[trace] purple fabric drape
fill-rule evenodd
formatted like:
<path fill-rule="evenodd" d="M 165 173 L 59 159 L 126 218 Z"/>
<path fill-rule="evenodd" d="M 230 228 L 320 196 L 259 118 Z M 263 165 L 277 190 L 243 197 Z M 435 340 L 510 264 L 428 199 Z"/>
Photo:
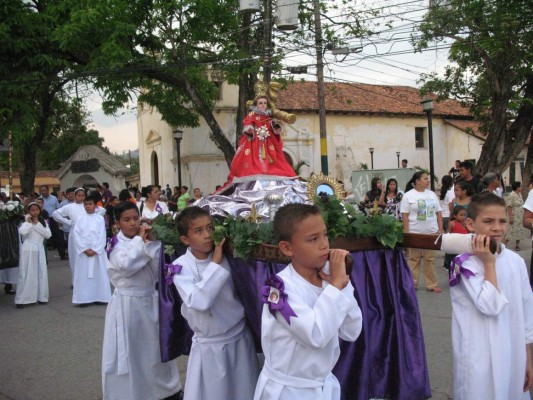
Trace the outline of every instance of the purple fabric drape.
<path fill-rule="evenodd" d="M 161 362 L 167 362 L 176 358 L 181 355 L 189 355 L 193 333 L 186 320 L 181 313 L 181 308 L 182 302 L 174 284 L 168 284 L 165 278 L 165 262 L 170 262 L 170 257 L 163 255 L 163 249 L 162 247 L 159 260 L 158 280 L 159 302 L 160 343 Z M 172 257 L 172 261 L 183 254 L 185 250 L 181 249 Z"/>
<path fill-rule="evenodd" d="M 421 321 L 412 277 L 403 253 L 399 249 L 353 252 L 354 266 L 351 276 L 356 298 L 363 314 L 363 331 L 355 343 L 341 342 L 341 355 L 333 372 L 340 381 L 344 400 L 360 400 L 372 398 L 384 398 L 402 400 L 422 400 L 431 396 Z M 287 265 L 279 263 L 237 259 L 228 257 L 236 290 L 245 310 L 247 320 L 253 334 L 257 351 L 261 351 L 260 341 L 261 315 L 262 311 L 261 288 L 270 276 L 281 271 Z M 160 271 L 160 319 L 164 318 L 174 323 L 161 323 L 161 353 L 176 357 L 181 354 L 188 354 L 187 343 L 190 343 L 191 334 L 185 321 L 185 329 L 179 309 L 181 305 L 175 286 L 166 287 L 164 276 Z"/>
<path fill-rule="evenodd" d="M 414 400 L 430 398 L 431 394 L 422 327 L 412 276 L 403 253 L 397 249 L 356 252 L 352 253 L 354 260 L 354 269 L 351 276 L 356 298 L 363 314 L 363 327 L 361 335 L 355 343 L 341 342 L 341 355 L 333 372 L 340 381 L 344 400 L 378 398 Z"/>

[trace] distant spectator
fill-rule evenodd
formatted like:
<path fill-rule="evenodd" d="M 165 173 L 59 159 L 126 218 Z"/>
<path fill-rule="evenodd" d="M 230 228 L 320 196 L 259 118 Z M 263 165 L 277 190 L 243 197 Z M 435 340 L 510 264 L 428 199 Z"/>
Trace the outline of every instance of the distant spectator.
<path fill-rule="evenodd" d="M 465 161 L 460 163 L 460 175 L 456 181 L 465 181 L 469 183 L 474 193 L 477 193 L 479 189 L 478 188 L 480 181 L 478 177 L 474 175 L 474 172 L 472 163 L 468 161 Z"/>
<path fill-rule="evenodd" d="M 190 197 L 187 186 L 182 186 L 180 189 L 181 193 L 178 199 L 177 205 L 178 211 L 181 211 L 187 207 L 189 203 Z"/>
<path fill-rule="evenodd" d="M 454 167 L 451 168 L 449 172 L 449 174 L 452 178 L 454 182 L 460 175 L 460 167 L 461 161 L 456 159 Z"/>
<path fill-rule="evenodd" d="M 193 192 L 193 196 L 189 201 L 190 205 L 191 204 L 203 198 L 201 190 L 199 188 L 195 188 Z"/>
<path fill-rule="evenodd" d="M 449 204 L 450 215 L 453 215 L 454 209 L 458 206 L 463 206 L 466 210 L 470 203 L 471 197 L 475 194 L 471 186 L 468 182 L 461 180 L 455 183 L 454 188 L 455 198 Z"/>
<path fill-rule="evenodd" d="M 366 193 L 364 198 L 364 202 L 368 204 L 372 203 L 375 201 L 379 201 L 382 191 L 382 183 L 380 179 L 381 178 L 375 177 L 371 180 L 371 190 Z"/>
<path fill-rule="evenodd" d="M 102 182 L 103 188 L 101 195 L 102 193 L 103 202 L 106 206 L 110 200 L 111 201 L 112 196 L 113 198 L 113 194 L 112 192 L 109 188 L 109 184 L 106 182 Z"/>
<path fill-rule="evenodd" d="M 166 184 L 165 194 L 168 199 L 170 199 L 172 196 L 172 190 L 170 188 L 169 184 Z"/>
<path fill-rule="evenodd" d="M 441 180 L 441 185 L 440 194 L 439 198 L 442 210 L 443 227 L 444 231 L 447 231 L 448 222 L 451 215 L 449 204 L 455 197 L 453 179 L 450 175 L 444 175 Z"/>
<path fill-rule="evenodd" d="M 64 260 L 67 258 L 66 253 L 66 249 L 67 245 L 64 239 L 63 233 L 60 229 L 58 223 L 53 219 L 48 219 L 54 211 L 60 208 L 59 202 L 57 198 L 49 193 L 49 185 L 41 185 L 39 189 L 41 194 L 40 198 L 42 199 L 43 203 L 41 206 L 41 215 L 48 221 L 52 236 L 47 242 L 48 247 L 53 246 L 58 252 L 61 259 Z M 48 217 L 44 217 L 47 213 Z"/>
<path fill-rule="evenodd" d="M 403 194 L 399 191 L 397 179 L 391 178 L 387 180 L 386 187 L 385 191 L 381 193 L 379 201 L 379 206 L 384 207 L 384 213 L 395 216 L 394 217 L 398 220 L 402 219 L 399 212 L 399 207 Z"/>
<path fill-rule="evenodd" d="M 406 159 L 402 159 L 401 164 L 402 168 L 408 168 L 408 160 Z"/>
<path fill-rule="evenodd" d="M 486 174 L 485 174 L 481 180 L 481 182 L 478 189 L 478 192 L 484 192 L 482 193 L 488 192 L 496 194 L 495 192 L 497 188 L 501 186 L 500 178 L 497 173 L 490 172 Z"/>
<path fill-rule="evenodd" d="M 106 205 L 105 208 L 106 211 L 104 216 L 105 220 L 106 232 L 106 237 L 108 238 L 112 237 L 114 233 L 113 228 L 115 224 L 115 217 L 114 213 L 115 207 L 121 202 L 117 196 L 112 196 Z"/>
<path fill-rule="evenodd" d="M 508 229 L 504 239 L 504 243 L 507 247 L 508 242 L 514 240 L 515 242 L 515 251 L 520 251 L 520 240 L 527 237 L 528 233 L 522 225 L 524 212 L 523 208 L 524 202 L 522 196 L 522 187 L 521 182 L 514 182 L 512 185 L 512 190 L 506 198 L 507 211 L 509 220 Z"/>
<path fill-rule="evenodd" d="M 129 201 L 133 203 L 134 204 L 136 204 L 136 200 L 132 197 L 130 191 L 127 189 L 123 189 L 119 194 L 118 198 L 120 202 Z"/>
<path fill-rule="evenodd" d="M 173 212 L 177 212 L 178 211 L 178 207 L 177 206 L 178 200 L 181 194 L 178 186 L 173 187 L 173 192 L 171 196 L 169 197 L 168 204 L 169 211 Z"/>

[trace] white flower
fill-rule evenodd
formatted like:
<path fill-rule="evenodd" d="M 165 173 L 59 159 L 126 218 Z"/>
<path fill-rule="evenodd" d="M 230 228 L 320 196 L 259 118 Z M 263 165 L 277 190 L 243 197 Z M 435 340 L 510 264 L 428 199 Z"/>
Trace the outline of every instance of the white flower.
<path fill-rule="evenodd" d="M 6 206 L 3 202 L 1 205 L 0 203 L 0 210 L 4 211 L 6 210 Z"/>
<path fill-rule="evenodd" d="M 8 200 L 6 204 L 11 205 L 9 204 L 13 205 L 15 203 L 11 200 L 9 200 L 9 202 Z"/>
<path fill-rule="evenodd" d="M 7 211 L 13 211 L 15 208 L 16 207 L 12 204 L 8 204 L 6 207 Z"/>
<path fill-rule="evenodd" d="M 19 204 L 19 201 L 14 201 L 14 205 L 17 206 L 19 206 L 20 202 Z"/>

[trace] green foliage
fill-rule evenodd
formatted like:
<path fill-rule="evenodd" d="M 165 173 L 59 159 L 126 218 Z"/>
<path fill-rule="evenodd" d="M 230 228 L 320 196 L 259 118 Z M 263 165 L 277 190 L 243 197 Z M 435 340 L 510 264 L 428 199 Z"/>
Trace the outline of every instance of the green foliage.
<path fill-rule="evenodd" d="M 174 219 L 170 216 L 158 215 L 152 222 L 152 234 L 156 239 L 161 241 L 164 246 L 164 250 L 165 254 L 173 255 L 175 248 L 182 244 L 179 239 L 179 235 L 175 225 Z"/>
<path fill-rule="evenodd" d="M 442 75 L 432 74 L 422 75 L 422 93 L 438 93 L 439 99 L 454 98 L 462 101 L 482 124 L 482 130 L 487 133 L 487 140 L 482 149 L 477 168 L 477 173 L 502 172 L 522 150 L 533 125 L 533 39 L 533 21 L 530 3 L 524 0 L 491 1 L 483 0 L 447 0 L 433 3 L 412 40 L 417 50 L 427 49 L 439 44 L 450 45 L 449 64 Z"/>
<path fill-rule="evenodd" d="M 320 209 L 325 222 L 328 228 L 328 237 L 331 242 L 338 237 L 356 238 L 367 237 L 375 237 L 385 247 L 394 248 L 398 243 L 403 241 L 403 225 L 391 215 L 381 215 L 367 216 L 357 211 L 352 205 L 340 202 L 333 195 L 326 199 L 315 197 L 315 203 Z M 272 222 L 259 224 L 248 222 L 243 218 L 230 216 L 223 220 L 215 219 L 213 237 L 216 246 L 225 238 L 229 240 L 235 257 L 249 259 L 260 244 L 276 244 L 274 239 Z M 162 241 L 165 246 L 165 253 L 173 254 L 175 249 L 180 243 L 173 219 L 169 217 L 159 216 L 152 222 L 152 232 L 157 239 Z"/>

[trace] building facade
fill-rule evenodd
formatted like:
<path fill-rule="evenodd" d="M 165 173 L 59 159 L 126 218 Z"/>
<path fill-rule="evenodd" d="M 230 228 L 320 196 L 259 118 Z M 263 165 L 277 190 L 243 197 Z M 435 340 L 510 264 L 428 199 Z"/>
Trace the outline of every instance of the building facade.
<path fill-rule="evenodd" d="M 326 83 L 326 116 L 327 148 L 329 175 L 343 181 L 347 189 L 351 190 L 351 172 L 365 167 L 377 169 L 397 168 L 399 160 L 407 159 L 409 167 L 418 166 L 429 170 L 429 150 L 428 117 L 420 104 L 421 99 L 418 89 L 410 87 L 356 84 Z M 301 169 L 300 175 L 304 177 L 321 172 L 319 125 L 318 107 L 316 82 L 302 82 L 289 85 L 278 93 L 277 108 L 296 115 L 297 119 L 293 125 L 285 124 L 282 136 L 285 154 L 293 164 L 303 160 L 309 164 Z M 484 138 L 479 132 L 479 124 L 473 120 L 467 109 L 455 101 L 434 102 L 433 119 L 433 141 L 435 173 L 439 178 L 448 173 L 455 160 L 475 160 L 479 157 Z M 173 128 L 164 122 L 156 109 L 139 104 L 138 117 L 140 180 L 141 185 L 155 184 L 176 186 L 178 182 L 177 155 L 177 146 L 172 134 Z M 190 188 L 199 187 L 205 194 L 214 192 L 216 186 L 225 183 L 229 169 L 221 152 L 210 138 L 210 130 L 204 120 L 200 118 L 200 126 L 195 128 L 183 128 L 184 134 L 180 144 L 182 183 Z M 237 87 L 223 82 L 221 89 L 221 99 L 216 104 L 214 115 L 230 142 L 235 143 L 236 135 Z"/>

